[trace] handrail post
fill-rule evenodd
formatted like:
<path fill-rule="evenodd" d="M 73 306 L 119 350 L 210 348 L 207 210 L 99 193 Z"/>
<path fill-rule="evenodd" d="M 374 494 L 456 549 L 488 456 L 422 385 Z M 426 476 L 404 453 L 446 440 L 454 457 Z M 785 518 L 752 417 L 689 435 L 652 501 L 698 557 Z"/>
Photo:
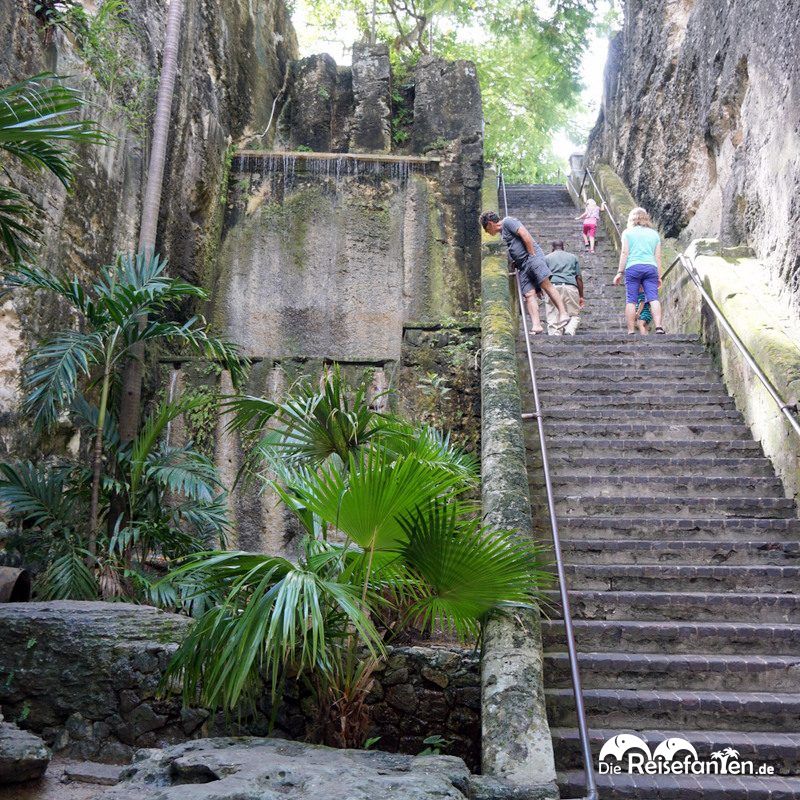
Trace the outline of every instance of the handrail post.
<path fill-rule="evenodd" d="M 515 280 L 523 326 L 532 391 L 534 400 L 534 411 L 532 417 L 536 417 L 548 507 L 549 518 L 553 542 L 565 630 L 582 757 L 584 768 L 585 796 L 579 800 L 598 800 L 591 748 L 583 698 L 581 682 L 564 565 L 559 533 L 542 416 L 529 333 L 525 316 L 524 298 L 522 293 L 519 271 L 515 269 Z M 505 182 L 500 169 L 497 183 L 501 184 L 505 216 L 508 216 L 508 206 Z"/>

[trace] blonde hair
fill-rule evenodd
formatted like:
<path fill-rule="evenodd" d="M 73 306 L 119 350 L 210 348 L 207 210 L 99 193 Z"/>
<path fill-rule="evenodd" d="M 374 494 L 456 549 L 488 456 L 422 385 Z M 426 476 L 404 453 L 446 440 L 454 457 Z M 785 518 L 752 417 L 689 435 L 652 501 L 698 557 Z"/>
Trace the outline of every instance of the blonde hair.
<path fill-rule="evenodd" d="M 597 205 L 596 201 L 592 198 L 588 198 L 586 201 L 586 206 L 595 206 Z"/>
<path fill-rule="evenodd" d="M 652 228 L 653 224 L 648 212 L 642 207 L 635 207 L 629 212 L 627 223 L 627 228 L 630 229 L 637 226 L 640 226 Z"/>

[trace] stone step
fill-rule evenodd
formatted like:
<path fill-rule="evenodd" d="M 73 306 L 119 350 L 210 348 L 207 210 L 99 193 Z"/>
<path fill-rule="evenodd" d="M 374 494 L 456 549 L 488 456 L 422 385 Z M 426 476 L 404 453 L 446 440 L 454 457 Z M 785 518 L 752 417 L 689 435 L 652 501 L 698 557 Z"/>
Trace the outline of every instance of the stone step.
<path fill-rule="evenodd" d="M 540 398 L 546 416 L 555 411 L 562 410 L 582 411 L 581 417 L 594 416 L 596 411 L 619 409 L 647 411 L 655 415 L 661 410 L 677 410 L 684 414 L 705 418 L 705 411 L 715 409 L 736 410 L 732 399 L 721 391 L 716 393 L 708 392 L 699 394 L 687 393 L 683 395 L 672 394 L 668 395 L 616 394 L 589 395 L 573 394 L 562 396 L 541 391 Z M 532 407 L 532 394 L 527 388 L 528 384 L 523 384 L 523 393 Z"/>
<path fill-rule="evenodd" d="M 769 731 L 744 732 L 735 730 L 721 731 L 679 730 L 672 729 L 646 730 L 589 728 L 589 743 L 597 765 L 600 751 L 605 742 L 622 733 L 632 733 L 645 741 L 653 752 L 663 742 L 673 738 L 682 738 L 693 745 L 700 759 L 707 760 L 712 752 L 724 750 L 729 747 L 737 751 L 741 760 L 753 761 L 757 765 L 767 764 L 773 766 L 777 775 L 797 775 L 800 771 L 800 734 Z M 583 768 L 578 731 L 572 728 L 551 728 L 551 734 L 557 759 L 557 766 L 560 770 Z M 730 794 L 730 800 L 738 796 Z"/>
<path fill-rule="evenodd" d="M 776 542 L 793 542 L 800 539 L 800 519 L 790 517 L 784 518 L 751 518 L 695 517 L 677 518 L 673 516 L 656 517 L 580 516 L 559 517 L 557 521 L 562 539 L 617 540 L 624 538 L 658 540 L 668 538 L 699 541 L 736 540 L 746 541 L 767 539 Z M 549 523 L 538 526 L 540 530 L 549 532 Z"/>
<path fill-rule="evenodd" d="M 800 542 L 783 542 L 761 541 L 757 542 L 716 540 L 704 542 L 688 540 L 609 540 L 561 539 L 561 547 L 568 564 L 690 564 L 727 566 L 740 565 L 756 566 L 760 565 L 791 566 L 800 564 Z"/>
<path fill-rule="evenodd" d="M 688 775 L 672 776 L 622 774 L 618 775 L 599 775 L 596 780 L 600 797 L 604 800 L 798 800 L 800 796 L 800 778 L 786 778 L 778 776 Z M 557 781 L 562 798 L 582 797 L 584 793 L 584 780 L 582 771 L 558 772 Z"/>
<path fill-rule="evenodd" d="M 718 439 L 704 438 L 662 440 L 635 438 L 587 438 L 573 437 L 554 440 L 545 424 L 548 452 L 552 457 L 565 458 L 590 454 L 596 457 L 610 457 L 614 456 L 627 457 L 669 456 L 694 457 L 710 456 L 729 457 L 763 457 L 763 452 L 759 444 L 751 439 Z M 533 454 L 537 454 L 539 450 L 537 426 L 533 420 L 529 420 L 529 425 L 525 430 L 526 448 Z"/>
<path fill-rule="evenodd" d="M 626 334 L 621 337 L 617 334 L 605 333 L 586 334 L 575 338 L 576 343 L 598 346 L 607 346 L 637 348 L 670 346 L 678 344 L 690 344 L 702 346 L 698 336 L 694 334 L 684 334 L 668 333 L 664 335 L 655 335 L 644 337 L 639 336 L 628 338 Z M 552 339 L 558 338 L 558 345 L 565 346 L 563 337 L 533 336 L 532 341 L 532 347 L 550 347 Z M 524 346 L 524 342 L 520 342 Z"/>
<path fill-rule="evenodd" d="M 622 517 L 656 517 L 673 516 L 679 518 L 693 518 L 698 516 L 698 512 L 717 517 L 779 518 L 795 518 L 796 508 L 793 500 L 785 498 L 767 498 L 730 496 L 724 497 L 701 496 L 683 497 L 658 496 L 651 494 L 635 497 L 617 494 L 599 497 L 572 496 L 556 497 L 556 511 L 559 516 L 616 515 Z M 532 498 L 532 514 L 539 519 L 546 510 L 546 500 L 543 492 Z"/>
<path fill-rule="evenodd" d="M 744 592 L 740 593 L 727 592 L 633 591 L 570 590 L 570 608 L 575 619 L 599 620 L 635 620 L 668 621 L 672 620 L 721 621 L 740 619 L 751 622 L 800 624 L 800 596 L 788 594 Z M 543 592 L 547 605 L 546 614 L 552 618 L 560 617 L 560 599 L 555 589 Z"/>
<path fill-rule="evenodd" d="M 660 420 L 655 413 L 650 419 L 629 422 L 607 421 L 599 422 L 579 420 L 548 420 L 545 430 L 548 437 L 548 442 L 574 437 L 600 439 L 606 437 L 624 441 L 637 440 L 662 442 L 666 440 L 686 439 L 737 440 L 746 439 L 750 429 L 742 422 L 707 422 L 699 420 L 688 420 L 682 423 L 676 421 Z"/>
<path fill-rule="evenodd" d="M 661 621 L 616 620 L 574 620 L 573 627 L 578 649 L 585 651 L 615 651 L 690 654 L 702 653 L 755 655 L 761 653 L 800 657 L 800 625 L 779 623 L 734 622 Z M 566 644 L 563 619 L 542 619 L 543 645 L 551 650 L 564 648 Z"/>
<path fill-rule="evenodd" d="M 537 381 L 546 382 L 558 381 L 568 387 L 575 383 L 604 381 L 611 391 L 616 385 L 633 381 L 649 387 L 651 391 L 658 391 L 663 385 L 679 381 L 683 385 L 706 384 L 718 379 L 718 372 L 709 368 L 684 367 L 680 366 L 660 369 L 656 368 L 633 369 L 623 366 L 611 369 L 596 368 L 592 365 L 572 368 L 567 371 L 548 358 L 544 367 L 535 366 Z"/>
<path fill-rule="evenodd" d="M 730 475 L 725 477 L 711 476 L 640 475 L 618 476 L 602 474 L 582 475 L 554 470 L 551 480 L 555 495 L 559 499 L 578 496 L 592 499 L 605 496 L 626 497 L 650 496 L 655 497 L 681 498 L 701 496 L 720 497 L 734 497 L 783 498 L 783 485 L 776 477 L 759 477 Z M 529 473 L 529 486 L 543 491 L 544 485 L 542 474 L 532 469 Z"/>
<path fill-rule="evenodd" d="M 546 410 L 544 418 L 548 420 L 571 422 L 585 418 L 597 423 L 633 423 L 640 424 L 654 421 L 671 423 L 685 421 L 687 417 L 687 407 L 672 409 L 661 409 L 611 406 L 594 408 L 590 413 L 581 413 L 576 407 L 566 408 L 559 406 L 552 406 Z M 712 423 L 728 421 L 738 423 L 742 421 L 741 413 L 734 408 L 704 408 L 701 416 L 703 421 Z"/>
<path fill-rule="evenodd" d="M 609 355 L 594 354 L 588 355 L 584 354 L 568 355 L 562 351 L 557 354 L 543 353 L 534 364 L 538 375 L 552 366 L 566 371 L 590 369 L 615 372 L 620 369 L 636 371 L 640 374 L 646 374 L 658 370 L 678 367 L 684 369 L 694 367 L 699 371 L 704 371 L 712 368 L 709 358 L 704 354 L 688 354 L 681 356 L 668 355 L 664 356 L 654 355 L 649 358 L 647 353 L 636 351 L 632 353 Z M 527 368 L 527 353 L 523 350 L 517 354 L 519 365 Z M 553 337 L 557 338 L 567 338 L 574 342 L 579 340 L 575 337 Z"/>
<path fill-rule="evenodd" d="M 800 716 L 800 694 L 793 693 L 729 692 L 679 690 L 587 689 L 582 695 L 591 726 L 607 728 L 658 728 L 666 722 L 679 729 L 760 731 L 772 730 L 790 733 L 797 733 L 797 720 Z M 571 689 L 545 689 L 549 723 L 559 728 L 575 724 L 574 700 Z"/>
<path fill-rule="evenodd" d="M 792 592 L 800 586 L 800 566 L 770 565 L 732 565 L 668 564 L 567 564 L 564 568 L 570 588 L 574 590 L 621 591 L 730 592 L 737 593 Z"/>
<path fill-rule="evenodd" d="M 698 342 L 674 343 L 669 336 L 654 336 L 620 339 L 607 343 L 594 343 L 584 336 L 566 337 L 544 337 L 536 336 L 531 340 L 532 352 L 548 357 L 563 358 L 561 357 L 584 358 L 589 362 L 592 358 L 635 357 L 640 358 L 649 355 L 660 358 L 675 357 L 708 357 L 708 351 Z M 522 345 L 520 352 L 525 352 L 524 342 L 518 340 L 517 345 Z"/>
<path fill-rule="evenodd" d="M 537 386 L 542 396 L 552 398 L 551 403 L 558 399 L 573 396 L 583 397 L 589 395 L 616 397 L 648 397 L 664 388 L 672 395 L 677 387 L 669 386 L 658 387 L 653 384 L 640 381 L 633 382 L 593 380 L 543 379 L 537 374 Z M 696 394 L 712 393 L 716 398 L 722 390 L 720 381 L 682 381 L 681 384 L 689 393 Z M 526 390 L 530 385 L 527 374 L 522 383 L 524 398 Z"/>
<path fill-rule="evenodd" d="M 570 458 L 564 458 L 549 456 L 549 462 L 552 474 L 557 477 L 574 476 L 578 479 L 585 476 L 608 475 L 628 476 L 635 477 L 650 473 L 665 476 L 673 475 L 679 476 L 736 475 L 741 479 L 748 476 L 770 478 L 775 477 L 771 462 L 766 457 L 730 458 L 710 456 L 692 458 L 688 457 L 635 456 L 627 457 L 577 456 Z M 529 466 L 535 472 L 540 461 L 530 454 Z"/>
<path fill-rule="evenodd" d="M 584 652 L 579 653 L 579 666 L 583 688 L 588 689 L 613 688 L 639 690 L 687 690 L 733 692 L 800 692 L 800 656 L 636 653 L 620 652 Z M 566 652 L 546 652 L 544 660 L 545 684 L 547 688 L 568 688 L 572 687 L 569 660 Z"/>

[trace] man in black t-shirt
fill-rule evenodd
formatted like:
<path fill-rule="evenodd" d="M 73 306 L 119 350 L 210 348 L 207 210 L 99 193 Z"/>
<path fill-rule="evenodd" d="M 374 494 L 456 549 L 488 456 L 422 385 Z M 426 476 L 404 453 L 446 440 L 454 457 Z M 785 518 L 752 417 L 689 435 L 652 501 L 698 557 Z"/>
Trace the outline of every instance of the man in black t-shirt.
<path fill-rule="evenodd" d="M 486 211 L 481 214 L 480 224 L 489 235 L 500 235 L 508 250 L 509 258 L 519 273 L 521 288 L 531 320 L 530 334 L 543 333 L 538 306 L 539 301 L 538 293 L 544 292 L 559 312 L 555 328 L 562 331 L 569 322 L 570 318 L 562 299 L 550 280 L 551 274 L 542 250 L 519 220 L 509 216 L 501 220 L 496 212 Z"/>

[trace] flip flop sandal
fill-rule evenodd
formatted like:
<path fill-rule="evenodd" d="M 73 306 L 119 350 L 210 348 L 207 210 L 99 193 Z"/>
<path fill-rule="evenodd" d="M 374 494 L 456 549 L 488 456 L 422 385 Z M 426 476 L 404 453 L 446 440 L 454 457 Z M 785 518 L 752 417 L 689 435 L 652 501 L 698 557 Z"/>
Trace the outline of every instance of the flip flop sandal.
<path fill-rule="evenodd" d="M 666 333 L 665 329 L 662 327 L 656 327 L 655 329 L 655 333 L 661 335 L 665 335 Z"/>
<path fill-rule="evenodd" d="M 560 320 L 555 323 L 554 327 L 558 330 L 564 330 L 570 322 L 571 317 L 568 317 L 564 320 Z"/>
<path fill-rule="evenodd" d="M 540 330 L 528 330 L 528 334 L 533 336 L 534 335 L 544 334 L 544 329 Z"/>

